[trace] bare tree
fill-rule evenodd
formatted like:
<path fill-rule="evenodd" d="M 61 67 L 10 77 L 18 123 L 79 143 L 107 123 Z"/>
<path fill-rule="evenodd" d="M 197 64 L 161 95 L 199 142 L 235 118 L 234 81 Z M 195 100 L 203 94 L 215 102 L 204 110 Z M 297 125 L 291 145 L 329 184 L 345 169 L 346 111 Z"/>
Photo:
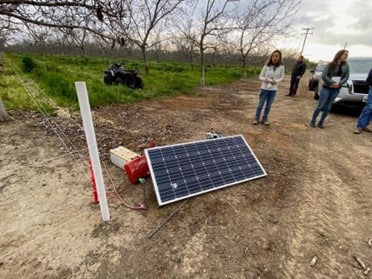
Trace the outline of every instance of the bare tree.
<path fill-rule="evenodd" d="M 64 28 L 60 28 L 57 33 L 56 36 L 60 35 L 61 36 L 59 40 L 63 45 L 78 46 L 80 49 L 83 57 L 87 60 L 86 49 L 86 45 L 89 41 L 90 37 L 89 35 L 90 35 L 88 31 L 84 29 L 76 29 Z"/>
<path fill-rule="evenodd" d="M 92 32 L 97 32 L 95 26 L 85 25 L 81 26 L 81 23 L 70 19 L 75 19 L 78 12 L 79 18 L 94 18 L 100 22 L 103 18 L 103 14 L 99 2 L 90 0 L 77 0 L 73 1 L 69 0 L 52 1 L 44 0 L 24 0 L 0 0 L 0 31 L 2 35 L 9 30 L 16 31 L 21 31 L 32 26 L 42 26 L 52 28 L 83 28 Z M 5 109 L 2 102 L 0 102 L 0 121 L 8 119 Z"/>
<path fill-rule="evenodd" d="M 39 26 L 43 26 L 59 28 L 62 27 L 76 28 L 89 27 L 80 25 L 73 22 L 69 21 L 70 17 L 78 12 L 80 17 L 82 18 L 87 16 L 94 17 L 99 20 L 103 19 L 103 15 L 99 13 L 100 9 L 99 1 L 87 0 L 77 0 L 73 1 L 65 0 L 56 1 L 40 0 L 31 0 L 27 1 L 19 0 L 16 1 L 12 0 L 0 0 L 0 27 L 7 25 L 22 29 L 23 23 L 31 24 Z"/>
<path fill-rule="evenodd" d="M 209 48 L 215 47 L 207 44 L 207 37 L 211 36 L 218 37 L 222 32 L 226 32 L 232 28 L 228 24 L 228 17 L 226 17 L 226 13 L 229 3 L 237 1 L 233 0 L 206 0 L 206 4 L 202 3 L 198 3 L 201 13 L 200 17 L 198 18 L 199 22 L 198 27 L 198 38 L 196 42 L 199 48 L 200 56 L 200 84 L 205 86 L 205 63 L 204 59 L 205 51 Z"/>
<path fill-rule="evenodd" d="M 175 31 L 173 36 L 171 40 L 173 44 L 181 54 L 183 54 L 186 59 L 190 64 L 193 69 L 194 64 L 195 50 L 198 46 L 196 45 L 198 34 L 194 27 L 196 20 L 192 17 L 195 13 L 196 5 L 195 3 L 189 3 L 192 4 L 185 8 L 174 23 Z"/>
<path fill-rule="evenodd" d="M 297 13 L 297 9 L 300 2 L 299 0 L 254 0 L 250 1 L 247 1 L 242 4 L 237 12 L 236 21 L 236 27 L 233 36 L 239 37 L 239 50 L 242 59 L 243 75 L 246 78 L 247 60 L 252 51 L 260 51 L 264 48 L 269 46 L 273 39 L 282 36 L 288 36 L 290 33 L 290 27 L 294 20 Z"/>
<path fill-rule="evenodd" d="M 137 46 L 141 51 L 144 63 L 144 68 L 145 74 L 149 74 L 149 66 L 147 54 L 147 50 L 159 44 L 163 38 L 157 36 L 156 28 L 161 28 L 161 24 L 164 23 L 171 14 L 177 11 L 178 7 L 187 0 L 128 0 L 124 2 L 119 0 L 110 1 L 110 7 L 111 11 L 116 11 L 116 15 L 112 12 L 110 17 L 110 21 L 107 26 L 111 31 L 113 35 L 119 38 L 117 41 L 122 46 L 131 43 Z M 108 6 L 104 8 L 108 11 Z"/>

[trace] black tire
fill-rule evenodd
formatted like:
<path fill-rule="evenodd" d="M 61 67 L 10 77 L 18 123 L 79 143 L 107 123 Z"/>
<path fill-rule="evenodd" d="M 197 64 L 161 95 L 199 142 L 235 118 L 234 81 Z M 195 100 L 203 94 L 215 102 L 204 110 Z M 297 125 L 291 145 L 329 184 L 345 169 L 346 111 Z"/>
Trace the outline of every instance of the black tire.
<path fill-rule="evenodd" d="M 127 74 L 126 76 L 126 80 L 125 85 L 129 88 L 130 88 L 134 89 L 135 87 L 135 79 L 133 75 L 131 74 Z"/>
<path fill-rule="evenodd" d="M 111 85 L 113 82 L 112 77 L 109 75 L 105 75 L 104 78 L 104 83 L 108 85 Z"/>
<path fill-rule="evenodd" d="M 125 86 L 126 82 L 122 77 L 118 77 L 117 79 L 116 77 L 115 84 L 119 85 L 117 84 L 121 84 Z"/>
<path fill-rule="evenodd" d="M 314 89 L 314 98 L 315 100 L 319 100 L 319 88 L 317 84 L 316 87 Z"/>
<path fill-rule="evenodd" d="M 313 81 L 315 80 L 311 81 L 311 83 L 309 80 L 309 90 L 311 91 L 315 91 L 318 86 L 318 81 Z"/>
<path fill-rule="evenodd" d="M 143 81 L 140 77 L 136 76 L 135 79 L 135 88 L 138 88 L 143 89 L 144 85 Z"/>
<path fill-rule="evenodd" d="M 311 79 L 310 78 L 308 86 L 307 86 L 311 92 L 312 89 L 313 91 L 313 84 Z"/>

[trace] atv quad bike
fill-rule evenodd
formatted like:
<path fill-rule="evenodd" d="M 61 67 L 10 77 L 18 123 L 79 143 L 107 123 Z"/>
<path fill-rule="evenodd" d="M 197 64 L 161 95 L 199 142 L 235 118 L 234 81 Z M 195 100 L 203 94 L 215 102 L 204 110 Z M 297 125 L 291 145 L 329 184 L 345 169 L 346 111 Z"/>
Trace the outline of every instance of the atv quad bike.
<path fill-rule="evenodd" d="M 104 71 L 105 76 L 104 77 L 104 83 L 110 85 L 116 85 L 121 84 L 128 87 L 129 88 L 138 89 L 136 88 L 140 88 L 142 89 L 144 85 L 142 80 L 138 75 L 138 71 L 134 70 L 124 70 L 121 66 L 120 64 L 113 63 L 107 70 Z"/>

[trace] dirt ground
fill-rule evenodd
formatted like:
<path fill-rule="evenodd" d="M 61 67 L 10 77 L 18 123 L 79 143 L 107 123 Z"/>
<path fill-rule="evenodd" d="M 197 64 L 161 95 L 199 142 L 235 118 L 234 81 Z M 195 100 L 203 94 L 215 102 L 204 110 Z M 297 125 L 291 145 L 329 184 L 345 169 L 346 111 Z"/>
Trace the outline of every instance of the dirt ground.
<path fill-rule="evenodd" d="M 286 97 L 289 82 L 288 77 L 280 86 L 276 100 L 272 108 L 269 127 L 251 124 L 258 97 L 259 83 L 255 80 L 242 80 L 228 86 L 205 87 L 195 95 L 147 101 L 132 105 L 115 105 L 94 109 L 93 117 L 110 212 L 110 221 L 103 222 L 99 205 L 93 202 L 85 136 L 78 113 L 67 113 L 58 117 L 47 118 L 40 114 L 10 112 L 15 120 L 0 124 L 0 204 L 1 208 L 0 231 L 0 278 L 238 278 L 372 278 L 372 214 L 371 167 L 372 133 L 352 134 L 358 113 L 330 113 L 323 129 L 308 127 L 309 120 L 316 103 L 306 86 L 304 77 L 297 97 Z M 138 153 L 142 152 L 152 137 L 158 146 L 204 139 L 211 126 L 224 135 L 243 135 L 268 174 L 268 176 L 159 207 L 150 177 L 143 185 L 131 185 L 124 171 L 111 163 L 108 151 L 121 145 Z M 136 210 L 138 203 L 144 203 L 148 210 Z"/>

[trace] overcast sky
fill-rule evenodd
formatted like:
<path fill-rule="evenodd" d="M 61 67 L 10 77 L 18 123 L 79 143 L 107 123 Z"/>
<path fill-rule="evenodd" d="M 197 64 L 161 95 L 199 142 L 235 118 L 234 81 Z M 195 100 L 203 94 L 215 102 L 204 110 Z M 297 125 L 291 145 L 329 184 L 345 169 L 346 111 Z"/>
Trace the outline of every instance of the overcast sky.
<path fill-rule="evenodd" d="M 325 60 L 331 60 L 336 52 L 345 47 L 350 51 L 349 56 L 372 56 L 372 2 L 363 0 L 350 0 L 346 1 L 328 0 L 302 0 L 302 4 L 300 5 L 296 23 L 293 31 L 296 36 L 291 39 L 282 40 L 278 43 L 278 47 L 283 48 L 292 48 L 301 51 L 305 38 L 306 28 L 310 28 L 304 48 L 304 56 L 312 61 Z"/>

